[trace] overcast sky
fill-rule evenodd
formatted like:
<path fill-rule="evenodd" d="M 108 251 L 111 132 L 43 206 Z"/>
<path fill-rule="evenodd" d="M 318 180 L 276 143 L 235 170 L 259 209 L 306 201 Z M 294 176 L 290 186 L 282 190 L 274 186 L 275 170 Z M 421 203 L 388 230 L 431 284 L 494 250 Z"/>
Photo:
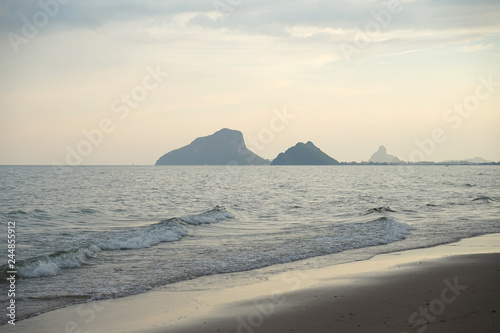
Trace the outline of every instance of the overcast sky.
<path fill-rule="evenodd" d="M 340 161 L 366 160 L 383 144 L 391 154 L 405 160 L 434 160 L 463 159 L 477 156 L 496 161 L 500 161 L 500 2 L 496 0 L 415 0 L 409 1 L 347 0 L 195 0 L 140 1 L 122 0 L 40 0 L 0 0 L 0 164 L 153 164 L 163 154 L 223 128 L 237 129 L 243 132 L 248 147 L 261 156 L 270 159 L 298 142 L 312 141 L 326 153 Z"/>

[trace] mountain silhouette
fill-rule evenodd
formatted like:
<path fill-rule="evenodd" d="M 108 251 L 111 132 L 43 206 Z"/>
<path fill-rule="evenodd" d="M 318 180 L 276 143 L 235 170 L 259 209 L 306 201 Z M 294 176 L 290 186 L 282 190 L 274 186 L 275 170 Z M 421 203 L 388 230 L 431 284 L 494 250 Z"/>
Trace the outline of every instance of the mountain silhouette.
<path fill-rule="evenodd" d="M 159 158 L 155 165 L 253 165 L 260 165 L 269 164 L 269 162 L 247 149 L 242 133 L 240 131 L 224 128 L 209 136 L 197 138 L 188 145 L 170 152 Z"/>
<path fill-rule="evenodd" d="M 323 152 L 310 141 L 305 144 L 303 143 L 298 143 L 294 146 L 288 149 L 285 153 L 281 153 L 272 161 L 271 165 L 335 165 L 340 163 Z"/>
<path fill-rule="evenodd" d="M 386 149 L 385 147 L 381 145 L 378 150 L 378 151 L 374 153 L 371 157 L 368 162 L 375 163 L 399 163 L 403 162 L 400 159 L 393 155 L 388 154 Z"/>

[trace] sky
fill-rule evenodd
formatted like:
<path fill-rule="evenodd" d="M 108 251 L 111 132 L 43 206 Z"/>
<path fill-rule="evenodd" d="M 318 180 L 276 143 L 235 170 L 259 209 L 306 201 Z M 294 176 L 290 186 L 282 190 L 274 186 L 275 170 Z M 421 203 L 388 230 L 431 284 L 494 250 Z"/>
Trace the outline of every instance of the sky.
<path fill-rule="evenodd" d="M 170 0 L 166 1 L 96 0 L 0 0 L 0 164 L 55 165 L 151 165 L 163 154 L 224 128 L 241 130 L 249 148 L 262 157 L 272 159 L 298 142 L 310 141 L 338 161 L 366 161 L 383 144 L 392 155 L 408 161 L 439 161 L 479 157 L 500 162 L 500 2 L 496 0 L 338 0 Z"/>

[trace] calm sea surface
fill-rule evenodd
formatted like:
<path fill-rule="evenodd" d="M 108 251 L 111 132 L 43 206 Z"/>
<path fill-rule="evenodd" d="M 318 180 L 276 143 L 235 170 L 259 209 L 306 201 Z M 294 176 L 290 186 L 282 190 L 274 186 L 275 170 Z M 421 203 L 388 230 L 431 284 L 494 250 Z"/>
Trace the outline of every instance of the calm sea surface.
<path fill-rule="evenodd" d="M 121 297 L 144 292 L 152 288 L 207 275 L 246 271 L 266 266 L 279 271 L 290 267 L 282 264 L 322 256 L 319 265 L 330 265 L 368 258 L 377 254 L 453 242 L 466 237 L 500 232 L 500 166 L 327 166 L 323 167 L 233 166 L 175 166 L 78 167 L 56 170 L 52 167 L 28 166 L 1 166 L 0 171 L 0 216 L 3 230 L 0 234 L 4 257 L 0 263 L 1 290 L 8 291 L 5 282 L 7 255 L 7 222 L 16 221 L 17 306 L 17 320 L 71 304 L 97 299 Z M 0 292 L 0 304 L 8 304 L 7 292 Z M 3 315 L 0 322 L 5 325 L 7 318 Z"/>

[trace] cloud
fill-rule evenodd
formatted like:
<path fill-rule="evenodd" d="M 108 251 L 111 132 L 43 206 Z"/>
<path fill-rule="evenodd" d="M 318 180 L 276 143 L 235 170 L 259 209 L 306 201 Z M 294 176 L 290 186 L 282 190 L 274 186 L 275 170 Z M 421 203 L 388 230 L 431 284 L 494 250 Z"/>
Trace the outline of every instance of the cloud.
<path fill-rule="evenodd" d="M 392 56 L 403 55 L 411 53 L 420 52 L 425 50 L 420 49 L 416 49 L 414 50 L 408 50 L 400 52 L 385 54 L 382 56 Z"/>
<path fill-rule="evenodd" d="M 145 0 L 141 1 L 125 0 L 116 0 L 100 1 L 96 0 L 80 1 L 74 0 L 63 6 L 52 21 L 67 27 L 93 29 L 110 24 L 137 22 L 153 22 L 158 25 L 194 26 L 216 30 L 223 29 L 239 33 L 268 35 L 280 37 L 295 37 L 300 29 L 311 38 L 322 33 L 329 34 L 340 29 L 362 29 L 365 24 L 373 19 L 373 12 L 383 12 L 393 0 L 353 1 L 343 0 L 339 1 L 323 0 L 279 0 L 269 1 L 259 0 L 253 1 L 243 0 L 233 5 L 232 11 L 226 13 L 218 12 L 214 1 L 176 0 L 163 1 Z M 478 2 L 443 0 L 422 0 L 418 1 L 401 1 L 403 11 L 392 19 L 386 30 L 436 30 L 465 28 L 470 29 L 481 27 L 498 27 L 500 23 L 500 2 L 493 0 L 483 0 Z M 0 29 L 4 31 L 19 31 L 22 25 L 21 17 L 26 16 L 29 20 L 41 8 L 38 1 L 20 0 L 2 0 L 0 7 Z M 193 15 L 187 22 L 175 21 L 181 15 Z"/>
<path fill-rule="evenodd" d="M 490 49 L 494 47 L 494 44 L 492 43 L 485 45 L 484 44 L 480 44 L 468 45 L 460 47 L 459 50 L 463 52 L 476 52 Z"/>

